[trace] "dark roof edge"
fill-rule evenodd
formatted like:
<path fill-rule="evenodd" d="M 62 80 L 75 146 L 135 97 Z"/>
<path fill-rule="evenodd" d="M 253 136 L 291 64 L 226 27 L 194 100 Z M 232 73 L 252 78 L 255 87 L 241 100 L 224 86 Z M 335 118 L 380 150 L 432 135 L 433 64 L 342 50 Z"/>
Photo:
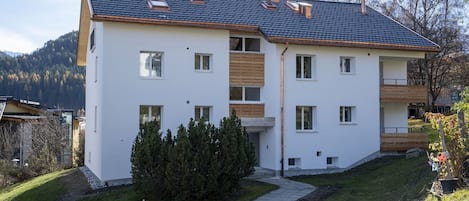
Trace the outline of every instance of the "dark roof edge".
<path fill-rule="evenodd" d="M 139 18 L 125 17 L 114 16 L 102 15 L 94 15 L 91 20 L 98 21 L 124 22 L 132 23 L 151 24 L 156 25 L 179 26 L 191 27 L 206 28 L 220 29 L 229 30 L 243 31 L 250 32 L 254 32 L 258 33 L 259 31 L 258 26 L 254 25 L 230 24 L 217 23 L 203 22 L 183 21 L 173 20 L 168 20 L 160 19 L 162 20 L 152 19 Z"/>
<path fill-rule="evenodd" d="M 434 46 L 415 46 L 407 45 L 391 44 L 379 43 L 363 42 L 347 41 L 325 40 L 320 40 L 300 38 L 296 38 L 274 37 L 267 37 L 267 41 L 274 43 L 285 43 L 301 45 L 306 45 L 329 46 L 340 47 L 363 48 L 379 49 L 396 50 L 420 51 L 427 52 L 440 52 L 439 48 Z"/>

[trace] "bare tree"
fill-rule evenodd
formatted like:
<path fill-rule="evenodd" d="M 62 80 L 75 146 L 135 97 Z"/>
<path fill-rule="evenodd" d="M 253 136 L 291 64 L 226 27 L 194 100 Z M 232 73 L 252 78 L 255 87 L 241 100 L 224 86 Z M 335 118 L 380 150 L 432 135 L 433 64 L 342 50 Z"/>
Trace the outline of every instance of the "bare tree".
<path fill-rule="evenodd" d="M 450 86 L 454 80 L 454 73 L 456 68 L 459 64 L 454 60 L 453 55 L 464 51 L 464 42 L 463 38 L 465 29 L 461 23 L 461 20 L 464 15 L 463 10 L 463 2 L 458 0 L 392 0 L 388 1 L 375 1 L 383 13 L 405 25 L 425 37 L 440 45 L 440 52 L 436 53 L 427 53 L 424 59 L 409 62 L 408 68 L 409 70 L 409 79 L 420 80 L 425 80 L 430 97 L 427 103 L 427 110 L 433 108 L 436 100 L 440 95 L 443 88 Z"/>
<path fill-rule="evenodd" d="M 4 122 L 0 122 L 0 159 L 8 160 L 8 161 L 13 159 L 15 155 L 16 150 L 19 148 L 20 144 L 20 138 L 18 132 L 18 124 L 15 123 L 11 121 L 2 121 Z"/>

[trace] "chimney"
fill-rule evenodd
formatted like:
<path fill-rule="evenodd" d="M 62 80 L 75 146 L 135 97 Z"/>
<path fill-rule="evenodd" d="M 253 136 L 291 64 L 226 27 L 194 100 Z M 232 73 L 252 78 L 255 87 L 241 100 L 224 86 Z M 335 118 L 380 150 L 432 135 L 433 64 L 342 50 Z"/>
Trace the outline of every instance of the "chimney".
<path fill-rule="evenodd" d="M 361 0 L 361 11 L 363 15 L 367 15 L 366 10 L 366 1 L 365 0 Z"/>
<path fill-rule="evenodd" d="M 300 8 L 299 9 L 301 14 L 303 14 L 306 18 L 311 19 L 312 17 L 312 4 L 308 3 L 301 2 L 299 3 L 298 3 Z"/>

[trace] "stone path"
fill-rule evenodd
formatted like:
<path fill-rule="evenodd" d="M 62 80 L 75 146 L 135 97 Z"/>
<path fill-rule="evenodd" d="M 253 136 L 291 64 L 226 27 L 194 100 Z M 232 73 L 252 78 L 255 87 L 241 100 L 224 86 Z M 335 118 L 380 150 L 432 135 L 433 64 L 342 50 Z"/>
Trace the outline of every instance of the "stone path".
<path fill-rule="evenodd" d="M 302 183 L 279 177 L 272 177 L 270 178 L 262 178 L 257 180 L 260 181 L 273 184 L 279 186 L 280 188 L 262 196 L 256 199 L 256 201 L 295 201 L 310 193 L 317 188 L 308 184 Z"/>

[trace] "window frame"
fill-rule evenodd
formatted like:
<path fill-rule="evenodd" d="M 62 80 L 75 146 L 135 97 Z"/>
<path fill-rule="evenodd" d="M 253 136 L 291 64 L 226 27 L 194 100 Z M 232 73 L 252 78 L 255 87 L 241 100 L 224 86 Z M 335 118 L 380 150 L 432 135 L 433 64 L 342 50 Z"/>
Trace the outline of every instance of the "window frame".
<path fill-rule="evenodd" d="M 339 65 L 340 73 L 344 75 L 354 75 L 355 73 L 355 57 L 347 56 L 341 56 Z M 346 71 L 346 67 L 344 67 L 345 62 L 346 64 L 345 60 L 346 60 L 349 59 L 349 72 Z"/>
<path fill-rule="evenodd" d="M 159 110 L 159 120 L 155 120 L 159 122 L 160 129 L 161 131 L 163 119 L 163 106 L 161 105 L 139 105 L 139 130 L 142 129 L 142 125 L 145 123 L 151 122 L 149 120 L 150 119 L 152 119 L 152 112 L 153 114 L 152 108 L 158 108 Z M 147 121 L 142 124 L 141 119 L 142 114 L 140 112 L 142 109 L 142 107 L 148 107 L 147 114 L 148 114 L 148 118 Z"/>
<path fill-rule="evenodd" d="M 316 111 L 316 106 L 298 105 L 295 108 L 295 128 L 297 133 L 304 132 L 317 132 Z M 309 108 L 311 111 L 310 121 L 311 127 L 310 129 L 305 129 L 305 121 L 304 117 L 305 112 L 305 108 Z M 297 126 L 298 120 L 298 109 L 299 107 L 301 111 L 300 115 L 300 119 L 301 125 L 299 130 Z"/>
<path fill-rule="evenodd" d="M 231 52 L 235 52 L 252 53 L 261 53 L 262 51 L 262 41 L 260 37 L 254 36 L 245 36 L 233 35 L 228 38 L 230 38 L 229 51 Z M 246 50 L 246 38 L 249 39 L 255 39 L 259 41 L 259 51 L 250 51 Z M 241 38 L 241 50 L 232 50 L 231 47 L 231 38 Z"/>
<path fill-rule="evenodd" d="M 338 167 L 338 163 L 339 157 L 334 157 L 328 156 L 330 157 L 326 157 L 326 164 L 327 168 L 333 168 Z M 329 162 L 330 159 L 330 164 Z"/>
<path fill-rule="evenodd" d="M 230 103 L 262 103 L 262 87 L 258 86 L 230 86 L 229 89 L 229 95 L 230 95 L 229 99 Z M 246 88 L 255 88 L 259 89 L 259 100 L 247 100 L 246 97 Z M 231 92 L 232 88 L 241 88 L 241 100 L 232 100 L 231 97 Z"/>
<path fill-rule="evenodd" d="M 142 79 L 163 79 L 164 77 L 164 61 L 165 63 L 164 55 L 165 55 L 163 51 L 140 51 L 139 54 L 139 77 Z M 147 71 L 149 71 L 149 75 L 142 75 L 142 62 L 141 57 L 142 59 L 142 54 L 150 54 L 150 56 L 153 54 L 160 54 L 160 76 L 158 76 L 158 72 L 156 70 L 155 76 L 152 75 L 152 71 L 153 72 L 151 68 Z M 145 70 L 146 68 L 146 61 L 145 63 Z M 152 64 L 153 63 L 150 63 L 150 67 Z M 151 58 L 150 61 L 152 61 Z"/>
<path fill-rule="evenodd" d="M 197 72 L 211 72 L 212 70 L 212 54 L 204 53 L 195 53 L 194 56 L 194 70 Z M 202 58 L 207 57 L 208 57 L 208 69 L 203 69 L 203 65 L 204 59 Z M 197 68 L 196 63 L 196 57 L 199 57 L 199 64 L 198 62 L 199 68 Z"/>
<path fill-rule="evenodd" d="M 90 48 L 91 52 L 95 52 L 94 51 L 96 47 L 96 38 L 95 29 L 94 27 L 90 35 Z"/>
<path fill-rule="evenodd" d="M 347 125 L 356 124 L 356 107 L 354 106 L 340 106 L 339 109 L 339 120 L 340 124 L 344 124 Z M 347 115 L 347 112 L 349 108 L 349 115 Z M 346 120 L 349 119 L 351 120 Z"/>
<path fill-rule="evenodd" d="M 194 121 L 198 122 L 202 117 L 204 117 L 204 109 L 208 109 L 208 115 L 207 113 L 208 118 L 204 118 L 205 121 L 206 122 L 210 122 L 212 114 L 212 106 L 205 106 L 198 105 L 194 106 Z M 199 115 L 197 118 L 197 110 L 199 110 Z"/>
<path fill-rule="evenodd" d="M 315 55 L 301 54 L 297 54 L 295 58 L 295 75 L 297 80 L 316 80 L 316 60 Z M 311 59 L 310 73 L 310 78 L 306 78 L 305 73 L 304 63 L 304 59 L 305 57 L 309 57 Z M 298 67 L 297 62 L 299 56 L 301 58 L 300 65 L 301 63 L 300 70 L 300 77 L 298 77 Z"/>

